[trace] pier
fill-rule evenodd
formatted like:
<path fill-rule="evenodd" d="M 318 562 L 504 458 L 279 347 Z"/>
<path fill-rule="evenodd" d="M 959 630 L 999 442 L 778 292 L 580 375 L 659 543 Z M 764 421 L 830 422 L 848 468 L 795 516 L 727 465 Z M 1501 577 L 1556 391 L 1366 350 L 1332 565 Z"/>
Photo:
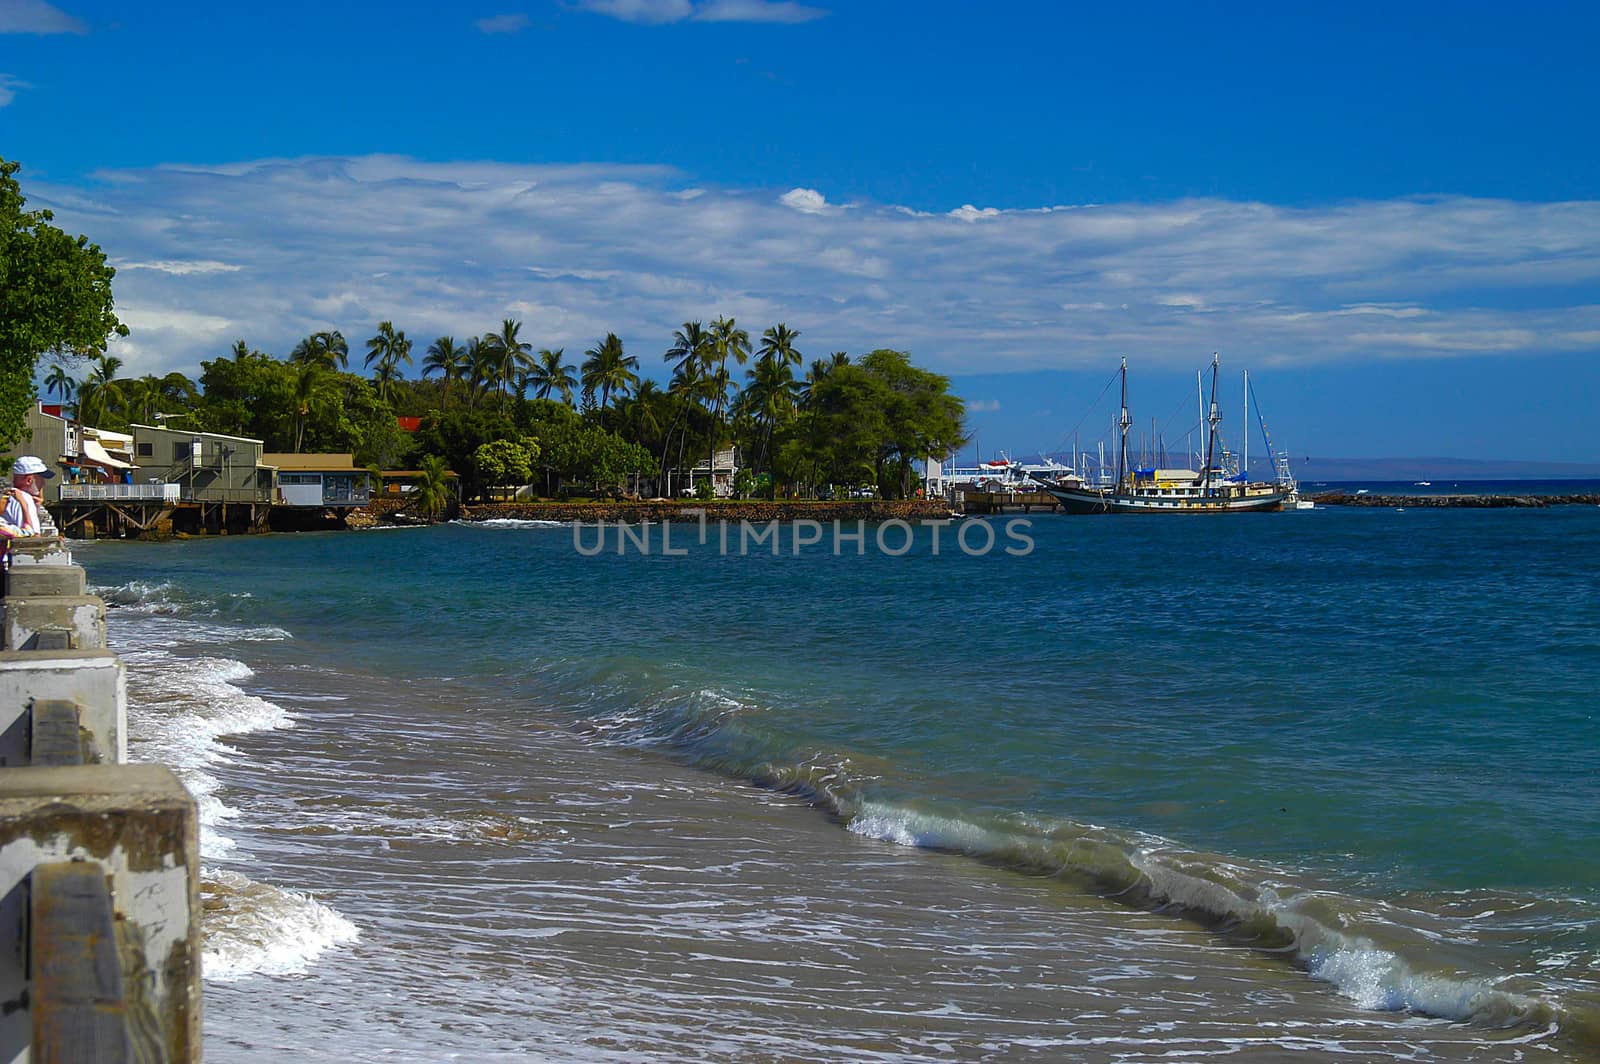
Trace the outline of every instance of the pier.
<path fill-rule="evenodd" d="M 958 490 L 953 493 L 953 504 L 955 508 L 968 515 L 995 515 L 1009 513 L 1053 512 L 1059 509 L 1059 503 L 1045 492 L 1004 492 L 962 491 Z"/>
<path fill-rule="evenodd" d="M 46 1062 L 90 1061 L 120 1064 L 197 1061 L 201 1051 L 198 812 L 194 799 L 168 767 L 127 763 L 125 667 L 106 646 L 105 605 L 86 591 L 86 577 L 58 536 L 13 540 L 9 588 L 0 605 L 4 637 L 0 655 L 0 1025 L 0 1060 Z"/>

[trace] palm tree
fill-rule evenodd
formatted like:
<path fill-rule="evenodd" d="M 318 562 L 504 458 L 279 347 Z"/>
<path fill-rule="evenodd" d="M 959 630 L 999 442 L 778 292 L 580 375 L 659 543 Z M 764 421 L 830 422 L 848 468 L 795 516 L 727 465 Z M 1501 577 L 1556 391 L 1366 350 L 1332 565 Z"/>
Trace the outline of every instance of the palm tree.
<path fill-rule="evenodd" d="M 665 438 L 661 467 L 662 480 L 666 478 L 667 457 L 674 432 L 678 431 L 679 445 L 676 468 L 681 470 L 683 466 L 683 454 L 689 429 L 689 413 L 694 409 L 708 404 L 711 381 L 705 370 L 705 363 L 698 359 L 685 359 L 680 363 L 669 384 L 668 395 L 676 409 L 673 421 Z"/>
<path fill-rule="evenodd" d="M 499 333 L 486 334 L 482 342 L 494 355 L 498 390 L 503 403 L 505 395 L 505 387 L 516 380 L 525 371 L 531 367 L 531 344 L 520 340 L 518 334 L 522 323 L 508 318 L 503 320 Z"/>
<path fill-rule="evenodd" d="M 727 367 L 728 358 L 732 357 L 738 366 L 747 363 L 751 349 L 750 338 L 747 331 L 736 326 L 735 319 L 720 316 L 712 323 L 711 332 L 712 344 L 718 366 L 712 380 L 712 392 L 717 406 L 712 425 L 709 468 L 714 469 L 718 433 L 723 424 L 723 414 L 731 381 Z"/>
<path fill-rule="evenodd" d="M 251 352 L 245 340 L 241 338 L 236 340 L 231 349 L 234 361 L 242 361 L 249 357 Z"/>
<path fill-rule="evenodd" d="M 442 409 L 447 409 L 452 381 L 461 378 L 466 359 L 466 351 L 458 347 L 451 336 L 440 336 L 430 345 L 421 366 L 421 373 L 424 378 L 432 373 L 440 373 L 444 379 L 444 392 Z"/>
<path fill-rule="evenodd" d="M 563 364 L 564 348 L 541 349 L 529 374 L 529 382 L 535 390 L 537 398 L 548 399 L 552 391 L 557 392 L 563 402 L 571 406 L 574 389 L 578 383 L 569 364 Z"/>
<path fill-rule="evenodd" d="M 330 371 L 318 361 L 308 361 L 300 364 L 292 383 L 293 387 L 292 401 L 295 414 L 295 451 L 300 452 L 307 420 L 313 409 L 322 405 L 328 394 L 331 381 L 328 375 Z"/>
<path fill-rule="evenodd" d="M 297 364 L 314 362 L 329 370 L 346 367 L 348 363 L 348 345 L 340 330 L 315 332 L 299 342 L 291 352 L 290 361 Z M 234 350 L 237 358 L 238 344 Z"/>
<path fill-rule="evenodd" d="M 468 342 L 465 355 L 473 406 L 484 389 L 498 386 L 498 375 L 496 357 L 490 347 L 479 337 L 471 337 Z"/>
<path fill-rule="evenodd" d="M 123 361 L 118 357 L 101 354 L 95 359 L 93 368 L 87 377 L 77 385 L 77 412 L 79 425 L 100 421 L 122 402 L 122 389 L 115 376 Z"/>
<path fill-rule="evenodd" d="M 661 431 L 662 425 L 660 408 L 667 397 L 653 380 L 645 379 L 640 382 L 634 395 L 618 403 L 618 410 L 622 426 L 630 432 L 637 443 L 648 448 L 652 446 Z"/>
<path fill-rule="evenodd" d="M 582 387 L 591 394 L 598 390 L 601 398 L 600 407 L 603 419 L 612 393 L 625 394 L 638 382 L 637 370 L 639 363 L 638 357 L 625 355 L 622 342 L 615 333 L 610 333 L 595 347 L 584 352 L 588 356 L 581 367 Z"/>
<path fill-rule="evenodd" d="M 412 344 L 403 330 L 395 330 L 391 321 L 379 322 L 378 333 L 366 342 L 368 353 L 363 364 L 370 368 L 376 363 L 373 381 L 380 397 L 387 400 L 392 393 L 394 382 L 400 379 L 399 365 L 403 362 L 410 364 Z"/>
<path fill-rule="evenodd" d="M 762 447 L 756 468 L 761 469 L 766 461 L 774 428 L 779 419 L 793 410 L 799 390 L 789 360 L 775 355 L 764 355 L 747 374 L 750 382 L 746 389 L 746 400 L 754 417 L 763 427 Z"/>
<path fill-rule="evenodd" d="M 799 366 L 802 362 L 802 355 L 793 345 L 801 333 L 797 330 L 790 330 L 786 324 L 780 323 L 767 329 L 763 334 L 760 350 L 760 354 L 763 359 L 781 360 L 792 366 Z"/>
<path fill-rule="evenodd" d="M 366 341 L 367 354 L 363 363 L 365 367 L 370 368 L 376 363 L 381 364 L 388 359 L 395 332 L 391 321 L 386 320 L 379 323 L 377 333 Z"/>
<path fill-rule="evenodd" d="M 120 384 L 122 413 L 125 419 L 131 423 L 151 424 L 155 420 L 154 416 L 161 408 L 162 393 L 160 380 L 151 375 L 141 378 L 127 381 Z"/>
<path fill-rule="evenodd" d="M 442 455 L 431 454 L 424 457 L 420 464 L 421 476 L 413 496 L 419 508 L 431 519 L 448 505 L 450 491 L 445 459 Z"/>
<path fill-rule="evenodd" d="M 392 401 L 395 383 L 402 379 L 395 361 L 391 360 L 385 360 L 380 362 L 374 370 L 373 379 L 374 391 L 381 400 L 387 402 Z"/>
<path fill-rule="evenodd" d="M 672 368 L 675 374 L 682 370 L 686 362 L 693 361 L 703 366 L 707 359 L 712 338 L 704 329 L 700 321 L 692 321 L 683 323 L 682 328 L 674 331 L 673 344 L 664 354 L 663 358 Z"/>
<path fill-rule="evenodd" d="M 46 394 L 56 393 L 64 405 L 70 403 L 76 391 L 76 382 L 68 373 L 63 365 L 58 362 L 53 365 L 51 371 L 45 378 Z"/>

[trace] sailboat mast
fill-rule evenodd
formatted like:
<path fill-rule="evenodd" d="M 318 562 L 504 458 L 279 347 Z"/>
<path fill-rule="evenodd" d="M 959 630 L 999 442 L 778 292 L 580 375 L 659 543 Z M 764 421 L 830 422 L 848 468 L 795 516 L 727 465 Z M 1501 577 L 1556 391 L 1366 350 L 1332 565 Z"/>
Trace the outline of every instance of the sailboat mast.
<path fill-rule="evenodd" d="M 1248 482 L 1248 471 L 1249 433 L 1248 429 L 1249 417 L 1249 386 L 1248 371 L 1246 368 L 1243 372 L 1243 404 L 1241 426 L 1242 442 L 1242 454 L 1240 474 L 1243 481 Z"/>
<path fill-rule="evenodd" d="M 1214 451 L 1218 425 L 1222 419 L 1216 402 L 1217 382 L 1219 367 L 1218 355 L 1214 351 L 1213 360 L 1213 373 L 1209 411 L 1207 419 L 1209 427 L 1205 460 L 1204 479 L 1204 493 L 1209 496 L 1211 492 L 1211 477 Z"/>
<path fill-rule="evenodd" d="M 1127 438 L 1131 423 L 1127 402 L 1126 357 L 1121 359 L 1121 408 L 1119 420 L 1120 431 L 1117 476 L 1116 484 L 1113 490 L 1120 491 L 1126 466 Z"/>

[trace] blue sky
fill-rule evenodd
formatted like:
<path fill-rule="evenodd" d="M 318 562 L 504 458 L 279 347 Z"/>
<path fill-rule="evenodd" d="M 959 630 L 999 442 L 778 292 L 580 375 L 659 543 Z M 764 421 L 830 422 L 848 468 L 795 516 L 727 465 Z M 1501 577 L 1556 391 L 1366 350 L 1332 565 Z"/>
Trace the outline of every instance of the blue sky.
<path fill-rule="evenodd" d="M 1147 6 L 686 0 L 498 1 L 456 13 L 421 4 L 144 5 L 0 0 L 0 155 L 24 162 L 24 190 L 99 242 L 119 265 L 118 305 L 136 332 L 118 351 L 137 372 L 195 367 L 239 336 L 278 352 L 315 327 L 363 337 L 385 316 L 418 338 L 478 331 L 511 314 L 537 344 L 580 352 L 610 328 L 653 367 L 676 322 L 731 312 L 756 329 L 781 319 L 800 329 L 806 355 L 896 345 L 957 378 L 985 450 L 1054 447 L 1087 412 L 1120 354 L 1135 366 L 1135 419 L 1166 418 L 1212 350 L 1256 375 L 1275 434 L 1294 450 L 1331 456 L 1433 454 L 1600 462 L 1591 395 L 1600 393 L 1600 137 L 1600 81 L 1591 72 L 1600 23 L 1592 5 L 1363 5 Z"/>

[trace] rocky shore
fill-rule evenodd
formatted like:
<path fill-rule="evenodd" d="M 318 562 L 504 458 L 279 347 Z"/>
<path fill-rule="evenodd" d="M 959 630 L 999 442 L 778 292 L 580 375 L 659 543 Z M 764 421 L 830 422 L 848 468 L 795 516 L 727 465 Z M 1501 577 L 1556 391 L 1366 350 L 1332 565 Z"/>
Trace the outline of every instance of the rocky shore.
<path fill-rule="evenodd" d="M 1309 497 L 1319 505 L 1397 508 L 1541 508 L 1566 505 L 1600 505 L 1600 494 L 1530 495 L 1478 495 L 1468 494 L 1400 495 L 1356 494 L 1340 492 L 1324 492 Z"/>
<path fill-rule="evenodd" d="M 569 522 L 699 521 L 702 509 L 708 520 L 762 522 L 812 519 L 821 522 L 862 520 L 867 521 L 934 519 L 950 517 L 949 507 L 941 501 L 910 500 L 900 501 L 869 500 L 841 502 L 776 501 L 746 500 L 705 503 L 696 501 L 561 503 L 495 503 L 460 507 L 460 520 L 477 521 L 497 519 L 547 520 Z"/>
<path fill-rule="evenodd" d="M 761 522 L 811 520 L 822 522 L 943 519 L 951 516 L 948 505 L 939 500 L 870 500 L 831 502 L 746 500 L 704 503 L 697 501 L 624 501 L 573 503 L 548 502 L 471 504 L 454 507 L 445 517 L 469 521 L 482 521 L 498 519 L 585 522 L 699 521 L 702 509 L 709 520 Z M 385 498 L 349 515 L 348 528 L 362 528 L 380 525 L 429 523 L 402 500 Z"/>

